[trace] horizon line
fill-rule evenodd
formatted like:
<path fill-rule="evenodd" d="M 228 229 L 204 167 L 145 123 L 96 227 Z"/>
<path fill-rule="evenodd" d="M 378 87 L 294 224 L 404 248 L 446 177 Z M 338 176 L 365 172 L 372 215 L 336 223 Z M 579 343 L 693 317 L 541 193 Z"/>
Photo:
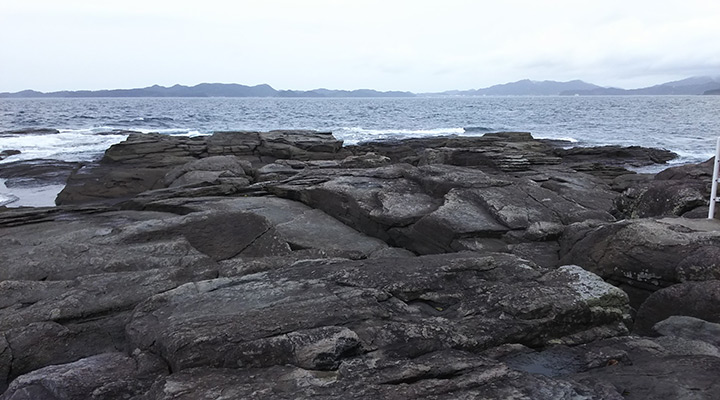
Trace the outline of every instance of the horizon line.
<path fill-rule="evenodd" d="M 613 86 L 603 86 L 577 78 L 564 81 L 552 80 L 553 79 L 538 80 L 527 78 L 503 83 L 499 83 L 484 87 L 465 89 L 449 89 L 441 91 L 433 92 L 424 91 L 418 92 L 407 90 L 381 90 L 369 88 L 343 89 L 332 89 L 325 87 L 320 87 L 306 90 L 300 89 L 279 89 L 274 87 L 268 83 L 262 83 L 251 85 L 234 82 L 201 82 L 193 85 L 177 83 L 169 86 L 164 86 L 156 83 L 149 86 L 125 88 L 85 89 L 67 89 L 48 91 L 43 91 L 32 89 L 25 89 L 13 92 L 6 91 L 0 92 L 3 95 L 11 95 L 26 92 L 30 92 L 39 93 L 44 95 L 57 93 L 70 92 L 91 92 L 114 91 L 125 91 L 147 89 L 155 87 L 169 89 L 178 86 L 188 88 L 193 88 L 202 85 L 236 85 L 251 88 L 266 86 L 278 92 L 310 92 L 322 90 L 344 92 L 342 91 L 350 92 L 367 90 L 382 93 L 409 93 L 415 95 L 422 95 L 443 94 L 449 92 L 478 91 L 500 86 L 523 82 L 527 81 L 535 83 L 542 83 L 546 82 L 559 83 L 581 82 L 587 84 L 597 86 L 602 89 L 615 89 L 629 91 L 650 88 L 656 86 L 660 86 L 669 83 L 698 78 L 708 78 L 717 82 L 720 77 L 704 76 L 691 76 L 679 80 L 663 82 L 652 85 L 629 89 Z"/>

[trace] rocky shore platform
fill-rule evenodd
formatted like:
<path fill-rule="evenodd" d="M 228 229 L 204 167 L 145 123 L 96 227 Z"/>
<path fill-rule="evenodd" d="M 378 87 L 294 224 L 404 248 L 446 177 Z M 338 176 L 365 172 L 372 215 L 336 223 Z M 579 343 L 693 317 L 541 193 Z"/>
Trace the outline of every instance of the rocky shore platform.
<path fill-rule="evenodd" d="M 278 399 L 720 399 L 720 221 L 706 219 L 712 162 L 674 167 L 655 175 L 636 174 L 627 168 L 662 163 L 675 157 L 668 151 L 635 147 L 567 148 L 567 143 L 533 139 L 529 133 L 503 132 L 477 137 L 447 137 L 375 142 L 345 147 L 329 133 L 307 131 L 219 132 L 207 137 L 177 137 L 155 134 L 131 134 L 127 140 L 111 147 L 98 163 L 72 166 L 59 174 L 68 179 L 55 207 L 0 209 L 0 399 L 130 399 L 135 400 Z M 20 166 L 3 179 L 33 181 L 33 175 Z M 46 179 L 57 180 L 58 174 L 34 164 Z"/>

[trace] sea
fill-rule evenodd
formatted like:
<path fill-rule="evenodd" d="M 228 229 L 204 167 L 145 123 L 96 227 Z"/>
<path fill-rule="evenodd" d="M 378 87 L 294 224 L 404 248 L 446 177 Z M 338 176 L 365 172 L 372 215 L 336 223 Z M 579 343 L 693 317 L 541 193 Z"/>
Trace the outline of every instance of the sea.
<path fill-rule="evenodd" d="M 108 147 L 128 137 L 120 131 L 156 132 L 169 135 L 197 136 L 232 130 L 264 131 L 278 129 L 307 129 L 331 132 L 347 146 L 367 141 L 450 135 L 479 136 L 489 132 L 504 131 L 530 132 L 534 137 L 566 140 L 575 146 L 632 145 L 662 148 L 676 152 L 680 156 L 669 164 L 675 165 L 705 161 L 714 155 L 716 139 L 720 134 L 720 96 L 479 96 L 473 97 L 351 98 L 80 98 L 0 99 L 0 150 L 19 150 L 20 154 L 10 156 L 0 162 L 0 170 L 5 162 L 35 159 L 51 159 L 69 161 L 90 161 L 98 159 Z M 47 206 L 52 193 L 34 197 L 42 201 L 17 201 L 31 196 L 8 189 L 0 179 L 0 206 Z M 59 134 L 8 134 L 3 132 L 29 128 L 47 128 L 60 130 Z"/>

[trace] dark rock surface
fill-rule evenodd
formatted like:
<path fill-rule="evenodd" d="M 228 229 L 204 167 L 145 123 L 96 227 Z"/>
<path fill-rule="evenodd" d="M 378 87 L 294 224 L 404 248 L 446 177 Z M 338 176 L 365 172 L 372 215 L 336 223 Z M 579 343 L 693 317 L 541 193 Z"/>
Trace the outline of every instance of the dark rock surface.
<path fill-rule="evenodd" d="M 635 332 L 648 335 L 653 333 L 653 325 L 672 316 L 686 316 L 698 318 L 713 323 L 720 323 L 720 280 L 709 280 L 707 281 L 693 281 L 677 284 L 654 292 L 639 308 L 634 327 Z M 719 259 L 715 259 L 716 264 Z"/>
<path fill-rule="evenodd" d="M 31 134 L 41 135 L 48 134 L 57 134 L 61 132 L 57 129 L 45 128 L 27 128 L 25 129 L 21 129 L 5 131 L 1 131 L 0 134 L 14 135 Z"/>
<path fill-rule="evenodd" d="M 19 187 L 30 187 L 52 185 L 64 184 L 72 172 L 79 168 L 82 164 L 75 162 L 66 162 L 55 160 L 32 159 L 34 160 L 17 161 L 0 164 L 0 178 L 5 179 L 5 184 L 8 188 Z"/>
<path fill-rule="evenodd" d="M 706 218 L 712 178 L 714 157 L 705 162 L 669 168 L 655 175 L 653 179 L 633 187 L 629 187 L 617 201 L 617 206 L 620 216 L 627 218 L 637 218 L 675 216 L 685 216 L 693 218 Z"/>
<path fill-rule="evenodd" d="M 22 153 L 18 150 L 3 150 L 1 151 L 0 152 L 0 160 L 2 160 L 6 158 L 15 155 L 20 154 Z"/>
<path fill-rule="evenodd" d="M 616 205 L 651 179 L 630 172 L 625 167 L 666 160 L 668 153 L 649 149 L 560 149 L 558 143 L 534 140 L 528 133 L 504 132 L 478 137 L 452 137 L 369 143 L 345 148 L 331 134 L 305 131 L 223 132 L 196 138 L 131 133 L 128 140 L 109 149 L 101 161 L 74 170 L 55 208 L 0 210 L 0 399 L 118 399 L 314 398 L 401 399 L 519 398 L 545 399 L 718 398 L 716 372 L 720 366 L 717 332 L 718 228 L 716 222 L 673 218 L 615 221 L 623 212 Z"/>
<path fill-rule="evenodd" d="M 561 262 L 578 264 L 608 280 L 627 291 L 634 307 L 638 307 L 652 292 L 681 282 L 715 280 L 720 278 L 720 220 L 698 220 L 669 218 L 660 220 L 641 219 L 635 220 L 625 220 L 610 224 L 587 222 L 578 223 L 569 227 L 561 240 Z"/>
<path fill-rule="evenodd" d="M 670 335 L 657 338 L 630 336 L 612 338 L 574 347 L 556 346 L 541 351 L 519 348 L 497 357 L 507 365 L 515 370 L 553 377 L 563 377 L 590 387 L 609 387 L 623 399 L 712 399 L 720 394 L 720 384 L 715 377 L 720 364 L 720 351 L 718 347 L 706 342 L 687 339 Z"/>
<path fill-rule="evenodd" d="M 329 133 L 302 131 L 272 131 L 263 133 L 255 132 L 219 132 L 207 137 L 176 137 L 159 134 L 130 134 L 127 140 L 108 149 L 99 164 L 88 165 L 75 172 L 68 181 L 66 187 L 57 197 L 56 204 L 76 204 L 92 202 L 115 202 L 129 198 L 144 191 L 166 187 L 165 179 L 167 174 L 201 158 L 216 156 L 234 156 L 253 165 L 264 164 L 280 159 L 291 158 L 301 160 L 336 158 L 343 142 L 337 140 Z M 192 173 L 186 180 L 197 183 L 212 178 L 208 173 L 201 177 L 199 173 Z M 216 165 L 213 172 L 230 178 L 237 170 L 234 166 L 229 170 L 218 170 Z M 191 165 L 186 168 L 198 168 Z"/>

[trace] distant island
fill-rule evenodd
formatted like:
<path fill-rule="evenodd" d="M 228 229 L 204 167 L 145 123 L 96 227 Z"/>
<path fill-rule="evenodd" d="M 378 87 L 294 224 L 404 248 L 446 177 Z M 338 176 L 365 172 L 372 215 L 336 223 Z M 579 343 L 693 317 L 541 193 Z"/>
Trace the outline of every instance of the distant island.
<path fill-rule="evenodd" d="M 222 97 L 337 98 L 374 97 L 458 96 L 555 96 L 636 95 L 720 95 L 720 78 L 706 77 L 691 77 L 684 80 L 669 82 L 645 88 L 625 89 L 601 86 L 579 80 L 565 82 L 524 80 L 491 86 L 486 88 L 466 90 L 454 90 L 436 93 L 415 93 L 404 91 L 379 91 L 370 89 L 344 90 L 317 89 L 305 91 L 289 90 L 277 90 L 267 84 L 249 86 L 238 84 L 212 83 L 204 83 L 193 86 L 176 85 L 169 87 L 156 85 L 143 88 L 103 90 L 91 91 L 87 90 L 71 91 L 43 92 L 28 90 L 12 93 L 4 92 L 0 94 L 0 98 L 80 98 L 113 97 L 127 98 L 142 97 Z"/>

